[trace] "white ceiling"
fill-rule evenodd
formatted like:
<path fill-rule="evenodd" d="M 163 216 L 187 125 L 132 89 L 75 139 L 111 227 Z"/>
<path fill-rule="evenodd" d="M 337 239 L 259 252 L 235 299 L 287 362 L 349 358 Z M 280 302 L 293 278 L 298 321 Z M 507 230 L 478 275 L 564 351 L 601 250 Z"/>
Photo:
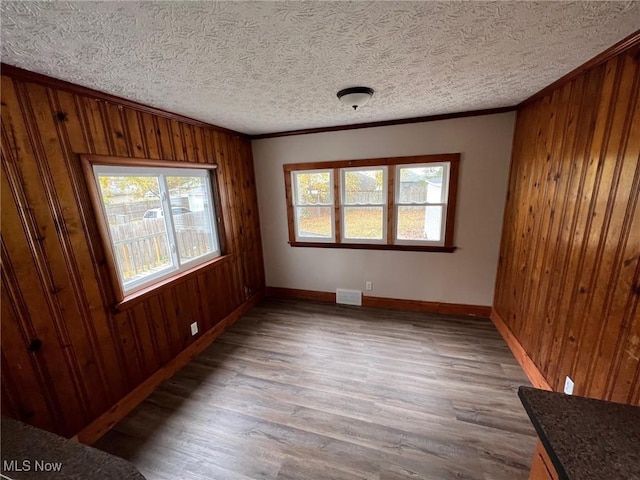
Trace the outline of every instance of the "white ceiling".
<path fill-rule="evenodd" d="M 640 2 L 626 1 L 592 2 L 96 2 L 1 2 L 3 62 L 250 134 L 386 120 L 515 105 L 640 27 Z M 335 93 L 346 86 L 368 85 L 377 91 L 369 105 L 355 112 L 338 101 Z"/>

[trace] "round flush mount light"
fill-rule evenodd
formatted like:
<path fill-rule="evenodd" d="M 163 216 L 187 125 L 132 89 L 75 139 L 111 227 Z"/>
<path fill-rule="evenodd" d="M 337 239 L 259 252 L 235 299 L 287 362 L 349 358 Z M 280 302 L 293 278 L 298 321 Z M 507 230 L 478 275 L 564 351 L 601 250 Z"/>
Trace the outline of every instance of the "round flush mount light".
<path fill-rule="evenodd" d="M 360 107 L 366 105 L 374 94 L 374 89 L 367 87 L 352 87 L 341 90 L 337 94 L 337 96 L 340 101 L 346 105 L 351 107 L 355 110 Z"/>

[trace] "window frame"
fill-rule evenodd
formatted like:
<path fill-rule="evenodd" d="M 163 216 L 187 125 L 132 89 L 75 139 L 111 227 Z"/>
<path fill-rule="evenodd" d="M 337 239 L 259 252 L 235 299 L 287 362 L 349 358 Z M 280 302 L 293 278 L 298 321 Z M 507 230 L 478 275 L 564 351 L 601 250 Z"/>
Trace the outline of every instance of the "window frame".
<path fill-rule="evenodd" d="M 443 202 L 441 197 L 441 202 L 436 203 L 427 201 L 423 202 L 400 202 L 400 179 L 401 175 L 396 175 L 395 186 L 394 211 L 394 237 L 393 235 L 394 244 L 401 245 L 445 246 L 446 239 L 447 215 L 449 206 L 448 201 Z M 402 206 L 430 206 L 428 205 L 441 206 L 443 210 L 442 217 L 445 220 L 441 223 L 440 236 L 441 240 L 435 241 L 408 239 L 402 239 L 398 238 L 397 226 L 399 218 L 398 210 Z M 448 198 L 450 186 L 450 176 L 451 164 L 448 162 L 432 162 L 430 163 L 421 163 L 399 164 L 395 166 L 397 172 L 403 168 L 411 168 L 427 166 L 439 166 L 443 167 L 443 178 L 447 178 L 446 187 L 446 191 L 441 194 L 443 198 Z"/>
<path fill-rule="evenodd" d="M 388 224 L 387 219 L 389 214 L 388 211 L 388 174 L 389 168 L 386 164 L 380 166 L 348 167 L 336 169 L 340 173 L 339 188 L 341 199 L 341 206 L 340 210 L 341 220 L 341 224 L 344 228 L 345 233 L 343 235 L 342 242 L 346 244 L 353 243 L 382 244 L 386 244 L 388 239 Z M 382 196 L 385 202 L 377 204 L 363 204 L 355 203 L 347 204 L 345 200 L 346 192 L 345 184 L 346 186 L 345 173 L 351 171 L 362 171 L 365 170 L 383 170 L 383 191 Z M 383 211 L 383 230 L 381 239 L 346 238 L 346 208 L 351 207 L 359 207 L 382 207 Z"/>
<path fill-rule="evenodd" d="M 315 169 L 313 170 L 306 170 L 303 172 L 308 174 L 329 172 L 330 197 L 331 201 L 329 204 L 303 205 L 299 205 L 297 202 L 298 195 L 297 188 L 297 182 L 295 181 L 295 177 L 300 171 L 292 171 L 290 175 L 291 175 L 292 192 L 291 192 L 293 204 L 293 217 L 295 237 L 297 242 L 308 242 L 307 238 L 311 238 L 314 242 L 323 243 L 333 243 L 336 241 L 335 216 L 336 212 L 335 207 L 336 200 L 335 195 L 335 189 L 331 187 L 335 184 L 334 175 L 335 173 L 333 169 Z M 297 235 L 298 229 L 298 216 L 296 212 L 296 209 L 301 207 L 320 208 L 331 208 L 331 219 L 332 233 L 330 238 L 314 237 L 302 237 Z"/>
<path fill-rule="evenodd" d="M 283 166 L 288 224 L 289 244 L 294 247 L 339 248 L 441 252 L 452 253 L 457 249 L 454 243 L 456 207 L 459 173 L 460 153 L 441 154 L 355 160 L 345 160 L 287 164 Z M 395 177 L 399 167 L 417 165 L 444 164 L 448 166 L 448 181 L 445 206 L 443 212 L 442 241 L 436 242 L 413 240 L 400 240 L 396 238 L 397 207 L 396 190 L 399 194 L 399 187 Z M 374 168 L 387 167 L 385 225 L 385 241 L 344 240 L 343 236 L 344 220 L 342 179 L 342 169 L 361 169 L 370 167 Z M 334 224 L 334 242 L 321 242 L 301 240 L 296 237 L 292 193 L 292 184 L 293 172 L 322 170 L 333 169 L 334 193 L 334 211 L 332 217 Z"/>
<path fill-rule="evenodd" d="M 161 288 L 186 279 L 199 272 L 223 261 L 230 256 L 226 252 L 225 232 L 221 216 L 221 202 L 216 173 L 217 164 L 208 163 L 182 162 L 96 155 L 79 155 L 92 207 L 92 212 L 98 227 L 98 232 L 104 253 L 115 298 L 114 310 L 122 310 L 156 292 Z M 178 176 L 188 174 L 193 170 L 206 171 L 206 174 L 194 175 L 209 179 L 205 184 L 212 203 L 210 222 L 217 235 L 217 250 L 191 260 L 180 260 L 178 249 L 177 238 L 174 237 L 176 251 L 171 253 L 173 268 L 125 290 L 116 258 L 98 180 L 98 171 L 116 171 L 123 168 L 135 168 L 141 176 Z M 167 200 L 160 203 L 167 226 L 167 236 L 170 244 L 175 231 L 174 221 L 169 193 L 167 191 Z M 157 175 L 151 175 L 152 168 L 165 170 Z M 164 186 L 159 185 L 161 193 Z"/>

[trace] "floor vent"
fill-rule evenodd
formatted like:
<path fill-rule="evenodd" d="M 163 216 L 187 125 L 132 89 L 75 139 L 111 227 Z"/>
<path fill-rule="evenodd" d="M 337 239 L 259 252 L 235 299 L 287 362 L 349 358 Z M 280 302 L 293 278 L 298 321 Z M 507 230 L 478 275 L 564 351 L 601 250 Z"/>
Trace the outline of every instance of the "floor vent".
<path fill-rule="evenodd" d="M 336 289 L 336 303 L 341 304 L 353 305 L 362 306 L 362 291 L 356 290 L 340 289 Z"/>

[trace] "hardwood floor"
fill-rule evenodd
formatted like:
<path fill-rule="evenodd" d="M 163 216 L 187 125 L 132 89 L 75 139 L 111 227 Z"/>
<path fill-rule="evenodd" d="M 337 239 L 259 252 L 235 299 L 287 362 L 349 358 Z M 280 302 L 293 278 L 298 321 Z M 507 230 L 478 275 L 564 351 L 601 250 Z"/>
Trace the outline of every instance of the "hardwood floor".
<path fill-rule="evenodd" d="M 516 395 L 518 385 L 529 383 L 490 320 L 437 316 L 308 302 L 269 299 L 248 313 L 210 347 L 155 392 L 94 446 L 132 461 L 148 479 L 214 479 L 229 480 L 274 479 L 344 480 L 457 479 L 510 480 L 526 479 L 537 438 Z"/>

